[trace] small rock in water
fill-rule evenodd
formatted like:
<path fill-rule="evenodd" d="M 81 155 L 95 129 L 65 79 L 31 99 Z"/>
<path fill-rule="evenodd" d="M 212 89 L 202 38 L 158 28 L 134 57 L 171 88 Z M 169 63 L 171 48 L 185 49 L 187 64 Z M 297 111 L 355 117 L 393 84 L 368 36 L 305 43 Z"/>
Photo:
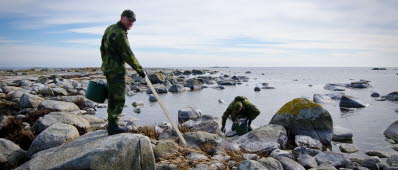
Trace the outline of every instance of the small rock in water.
<path fill-rule="evenodd" d="M 143 107 L 144 106 L 144 102 L 142 101 L 136 101 L 132 103 L 132 106 L 135 107 Z"/>
<path fill-rule="evenodd" d="M 139 108 L 135 108 L 133 111 L 136 113 L 141 113 L 141 109 Z"/>
<path fill-rule="evenodd" d="M 155 96 L 151 94 L 149 97 L 149 101 L 154 102 L 158 101 L 157 100 Z"/>
<path fill-rule="evenodd" d="M 345 153 L 353 153 L 358 151 L 359 150 L 358 147 L 352 144 L 341 144 L 339 147 L 340 150 Z"/>
<path fill-rule="evenodd" d="M 254 91 L 261 91 L 261 88 L 260 87 L 256 87 L 255 86 Z"/>
<path fill-rule="evenodd" d="M 219 103 L 223 103 L 225 102 L 221 99 L 219 99 L 218 101 Z"/>
<path fill-rule="evenodd" d="M 341 107 L 348 108 L 361 108 L 365 107 L 365 106 L 355 101 L 344 95 L 340 100 L 339 106 Z"/>
<path fill-rule="evenodd" d="M 390 154 L 387 153 L 382 151 L 376 150 L 371 150 L 366 152 L 365 153 L 369 156 L 376 156 L 380 158 L 386 158 L 390 157 Z"/>
<path fill-rule="evenodd" d="M 349 129 L 338 126 L 335 126 L 333 129 L 333 140 L 336 141 L 348 141 L 352 140 L 353 135 L 353 131 Z"/>
<path fill-rule="evenodd" d="M 371 97 L 380 97 L 380 94 L 376 92 L 373 92 L 371 95 Z"/>

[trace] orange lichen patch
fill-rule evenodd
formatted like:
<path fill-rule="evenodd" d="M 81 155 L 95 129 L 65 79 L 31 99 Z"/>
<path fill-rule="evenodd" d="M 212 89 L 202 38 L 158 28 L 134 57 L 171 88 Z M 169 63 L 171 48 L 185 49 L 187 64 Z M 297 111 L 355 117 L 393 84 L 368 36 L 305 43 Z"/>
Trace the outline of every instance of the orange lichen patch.
<path fill-rule="evenodd" d="M 289 113 L 292 115 L 297 114 L 297 116 L 300 112 L 300 110 L 309 109 L 311 109 L 317 107 L 321 107 L 321 105 L 314 103 L 307 99 L 301 98 L 297 98 L 285 104 L 277 113 L 282 114 Z"/>

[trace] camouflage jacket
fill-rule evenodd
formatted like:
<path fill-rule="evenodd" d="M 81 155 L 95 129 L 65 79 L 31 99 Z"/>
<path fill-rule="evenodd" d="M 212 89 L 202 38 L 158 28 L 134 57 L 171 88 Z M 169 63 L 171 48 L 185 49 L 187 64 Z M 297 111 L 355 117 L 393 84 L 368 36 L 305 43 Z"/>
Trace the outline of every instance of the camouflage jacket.
<path fill-rule="evenodd" d="M 129 64 L 134 70 L 138 71 L 142 71 L 142 68 L 132 51 L 131 51 L 127 35 L 127 31 L 122 23 L 119 21 L 118 23 L 111 25 L 106 29 L 104 34 L 102 38 L 100 50 L 101 52 L 102 63 L 101 70 L 105 73 L 126 73 L 125 63 Z"/>
<path fill-rule="evenodd" d="M 233 122 L 238 118 L 245 118 L 250 120 L 254 120 L 260 113 L 259 109 L 249 101 L 246 97 L 242 96 L 236 96 L 234 100 L 228 107 L 226 111 L 224 113 L 222 117 L 222 127 L 224 127 L 227 119 L 230 115 Z"/>

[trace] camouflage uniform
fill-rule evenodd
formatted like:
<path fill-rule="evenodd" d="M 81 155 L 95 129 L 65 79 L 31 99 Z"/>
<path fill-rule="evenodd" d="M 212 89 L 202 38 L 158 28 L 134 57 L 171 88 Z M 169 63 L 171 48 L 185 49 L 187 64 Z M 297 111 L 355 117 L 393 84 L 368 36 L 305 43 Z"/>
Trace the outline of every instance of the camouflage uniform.
<path fill-rule="evenodd" d="M 125 63 L 129 64 L 132 68 L 138 72 L 143 70 L 130 48 L 127 36 L 127 31 L 123 24 L 119 20 L 119 22 L 110 26 L 106 29 L 104 34 L 102 38 L 100 50 L 101 50 L 102 64 L 101 69 L 104 73 L 106 77 L 108 84 L 108 110 L 107 108 L 109 126 L 117 126 L 118 118 L 122 111 L 124 106 L 125 100 L 125 76 L 126 72 Z"/>
<path fill-rule="evenodd" d="M 222 117 L 222 127 L 225 127 L 226 121 L 229 116 L 231 116 L 232 121 L 235 122 L 237 118 L 244 118 L 250 120 L 250 124 L 260 113 L 260 112 L 256 106 L 249 102 L 249 101 L 246 97 L 242 96 L 236 96 L 234 100 L 228 107 L 226 111 L 224 113 Z M 232 130 L 235 130 L 235 123 L 232 127 Z"/>

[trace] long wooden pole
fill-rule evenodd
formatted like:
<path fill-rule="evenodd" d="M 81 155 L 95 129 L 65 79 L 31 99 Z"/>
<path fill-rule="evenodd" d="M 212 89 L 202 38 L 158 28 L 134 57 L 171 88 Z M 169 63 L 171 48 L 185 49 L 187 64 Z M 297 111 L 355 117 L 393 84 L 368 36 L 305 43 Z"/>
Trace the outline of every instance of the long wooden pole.
<path fill-rule="evenodd" d="M 187 146 L 187 144 L 178 127 L 171 118 L 169 113 L 161 100 L 157 92 L 153 86 L 150 80 L 149 80 L 148 76 L 145 76 L 145 79 L 152 92 L 156 98 L 162 109 L 168 119 L 177 133 L 184 146 Z"/>

